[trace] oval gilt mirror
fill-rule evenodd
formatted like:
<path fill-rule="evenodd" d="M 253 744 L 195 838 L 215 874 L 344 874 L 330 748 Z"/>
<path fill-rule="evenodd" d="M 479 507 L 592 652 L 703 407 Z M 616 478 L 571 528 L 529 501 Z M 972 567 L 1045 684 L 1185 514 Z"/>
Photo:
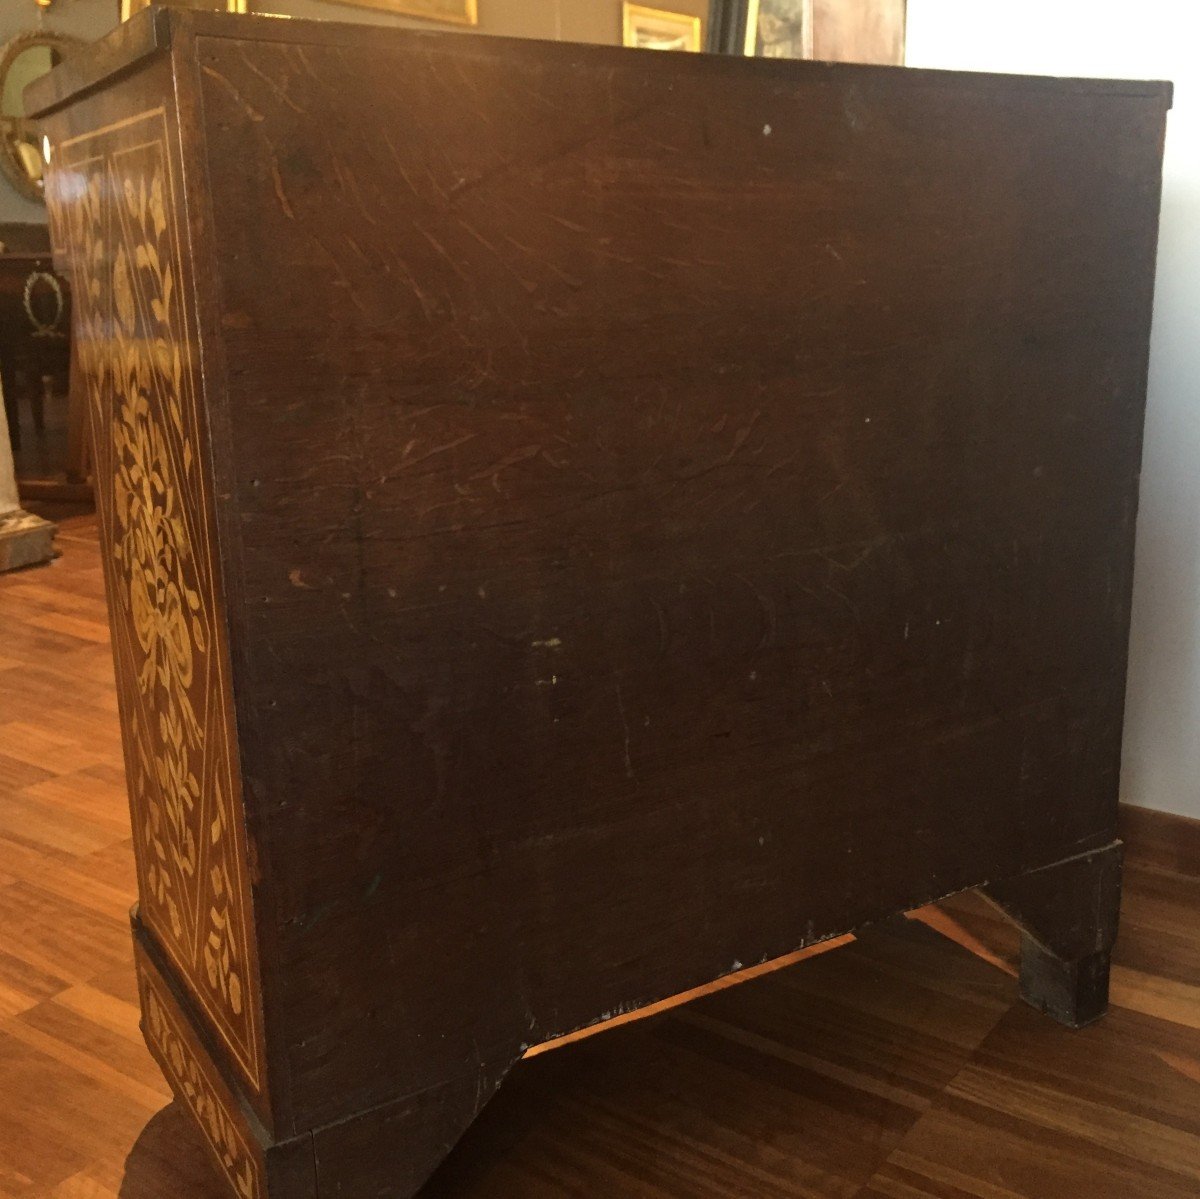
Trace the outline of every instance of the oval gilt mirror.
<path fill-rule="evenodd" d="M 81 44 L 75 39 L 51 33 L 33 32 L 17 36 L 0 49 L 0 167 L 18 192 L 27 199 L 43 200 L 43 172 L 45 163 L 40 130 L 24 116 L 23 91 L 30 82 L 51 69 Z"/>

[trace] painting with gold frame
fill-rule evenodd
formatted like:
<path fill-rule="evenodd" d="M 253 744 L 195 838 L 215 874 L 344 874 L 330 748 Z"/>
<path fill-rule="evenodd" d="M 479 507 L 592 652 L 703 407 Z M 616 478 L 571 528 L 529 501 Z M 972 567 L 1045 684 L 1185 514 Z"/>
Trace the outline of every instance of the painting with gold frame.
<path fill-rule="evenodd" d="M 699 52 L 703 49 L 701 17 L 690 14 L 667 11 L 648 7 L 625 0 L 623 8 L 623 42 L 624 46 L 658 50 Z"/>
<path fill-rule="evenodd" d="M 478 25 L 478 0 L 330 0 L 331 3 L 356 7 L 364 7 L 404 16 L 411 16 L 441 22 L 472 26 Z"/>
<path fill-rule="evenodd" d="M 120 20 L 125 21 L 152 3 L 164 4 L 171 7 L 210 11 L 246 13 L 248 0 L 120 0 Z"/>

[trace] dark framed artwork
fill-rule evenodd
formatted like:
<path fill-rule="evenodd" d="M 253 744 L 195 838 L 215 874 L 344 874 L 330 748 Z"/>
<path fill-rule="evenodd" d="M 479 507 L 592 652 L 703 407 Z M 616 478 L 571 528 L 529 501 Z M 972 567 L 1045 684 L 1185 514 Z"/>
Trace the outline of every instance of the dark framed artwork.
<path fill-rule="evenodd" d="M 820 59 L 824 61 L 903 66 L 905 61 L 907 0 L 713 0 L 707 49 L 711 52 L 782 59 Z"/>
<path fill-rule="evenodd" d="M 750 0 L 751 18 L 747 24 L 747 38 L 744 52 L 748 55 L 778 58 L 809 59 L 813 58 L 813 0 Z"/>
<path fill-rule="evenodd" d="M 715 0 L 708 47 L 710 51 L 752 56 L 807 59 L 813 57 L 814 7 L 813 0 Z"/>

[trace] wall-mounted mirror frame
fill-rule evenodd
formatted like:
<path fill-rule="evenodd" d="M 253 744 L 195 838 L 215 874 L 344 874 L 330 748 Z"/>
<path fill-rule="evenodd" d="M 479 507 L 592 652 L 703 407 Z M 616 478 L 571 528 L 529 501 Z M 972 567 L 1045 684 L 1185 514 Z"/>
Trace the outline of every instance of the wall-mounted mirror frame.
<path fill-rule="evenodd" d="M 38 202 L 44 202 L 41 168 L 44 164 L 41 137 L 34 125 L 25 118 L 23 104 L 20 97 L 6 105 L 5 98 L 9 90 L 10 76 L 23 56 L 45 47 L 49 52 L 48 70 L 85 43 L 67 36 L 45 31 L 31 31 L 16 36 L 0 47 L 0 169 L 17 192 L 25 198 Z"/>

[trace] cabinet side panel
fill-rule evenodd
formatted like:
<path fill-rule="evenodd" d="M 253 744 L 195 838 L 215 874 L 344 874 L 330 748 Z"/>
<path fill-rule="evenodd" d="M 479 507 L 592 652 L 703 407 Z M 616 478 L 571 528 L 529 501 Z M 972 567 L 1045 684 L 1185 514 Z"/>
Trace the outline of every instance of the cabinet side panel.
<path fill-rule="evenodd" d="M 368 46 L 340 27 L 245 23 L 196 39 L 203 135 L 231 450 L 220 455 L 238 551 L 228 590 L 238 673 L 243 761 L 275 912 L 260 924 L 272 987 L 272 1047 L 289 1079 L 296 1128 L 315 1127 L 435 1086 L 491 1060 L 954 891 L 1008 878 L 1113 841 L 1163 106 L 1162 89 L 964 76 L 396 34 Z"/>
<path fill-rule="evenodd" d="M 142 107 L 137 98 L 171 95 L 170 68 L 164 59 L 154 71 L 156 86 L 123 87 L 87 101 L 55 122 L 55 157 L 47 188 L 60 255 L 70 267 L 76 290 L 77 387 L 85 388 L 94 443 L 96 498 L 104 560 L 139 882 L 141 920 L 248 1090 L 265 1104 L 261 1000 L 253 932 L 249 861 L 232 713 L 232 690 L 215 533 L 207 427 L 194 316 L 194 284 L 182 250 L 187 220 L 180 206 L 175 115 L 161 104 Z"/>

